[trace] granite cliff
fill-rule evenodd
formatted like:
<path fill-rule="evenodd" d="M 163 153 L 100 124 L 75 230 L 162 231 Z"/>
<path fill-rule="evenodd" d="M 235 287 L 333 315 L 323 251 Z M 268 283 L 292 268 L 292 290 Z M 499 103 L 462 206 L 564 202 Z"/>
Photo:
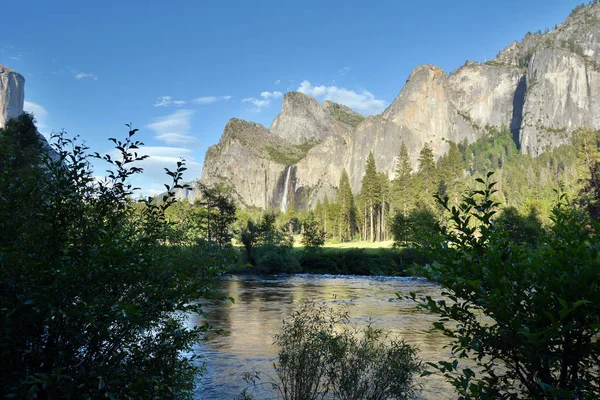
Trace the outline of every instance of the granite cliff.
<path fill-rule="evenodd" d="M 9 118 L 16 117 L 23 113 L 24 101 L 24 90 L 25 80 L 23 76 L 7 67 L 0 64 L 0 127 L 3 127 L 6 122 Z"/>
<path fill-rule="evenodd" d="M 535 156 L 571 140 L 573 133 L 579 128 L 600 129 L 600 3 L 576 8 L 566 20 L 551 31 L 528 34 L 522 41 L 513 43 L 500 52 L 496 58 L 486 63 L 469 62 L 449 74 L 434 65 L 418 66 L 412 73 L 397 97 L 382 114 L 364 118 L 347 107 L 326 101 L 322 105 L 316 100 L 297 92 L 285 94 L 281 111 L 269 129 L 249 122 L 234 120 L 229 122 L 219 143 L 208 150 L 201 180 L 209 184 L 218 181 L 230 182 L 235 188 L 242 204 L 285 209 L 292 203 L 299 207 L 311 206 L 326 195 L 332 198 L 344 167 L 349 172 L 353 191 L 359 192 L 367 155 L 374 152 L 377 169 L 393 177 L 396 159 L 402 142 L 407 145 L 413 168 L 417 169 L 419 152 L 425 143 L 431 145 L 437 158 L 447 151 L 449 142 L 472 142 L 485 135 L 489 126 L 509 128 L 521 151 Z"/>
<path fill-rule="evenodd" d="M 24 111 L 24 105 L 25 91 L 24 93 L 25 80 L 23 76 L 9 68 L 0 64 L 0 128 L 3 127 L 8 119 L 21 115 Z M 52 160 L 58 161 L 59 155 L 54 151 L 48 143 L 45 137 L 38 132 L 37 133 L 43 148 Z"/>

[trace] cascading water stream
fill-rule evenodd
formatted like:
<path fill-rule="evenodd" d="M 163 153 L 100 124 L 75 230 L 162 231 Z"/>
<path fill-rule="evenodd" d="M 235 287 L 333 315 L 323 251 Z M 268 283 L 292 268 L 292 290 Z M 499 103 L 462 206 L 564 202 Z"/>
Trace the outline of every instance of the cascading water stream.
<path fill-rule="evenodd" d="M 288 189 L 289 185 L 290 173 L 292 167 L 287 165 L 287 169 L 285 182 L 281 205 L 280 209 L 282 213 L 286 213 L 287 207 Z"/>

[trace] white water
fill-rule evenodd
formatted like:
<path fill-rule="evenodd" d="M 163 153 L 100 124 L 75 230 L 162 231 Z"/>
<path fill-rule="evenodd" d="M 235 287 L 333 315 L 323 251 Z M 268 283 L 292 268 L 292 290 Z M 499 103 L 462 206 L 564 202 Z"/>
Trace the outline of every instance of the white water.
<path fill-rule="evenodd" d="M 285 182 L 283 195 L 281 204 L 281 208 L 280 208 L 282 213 L 286 213 L 287 207 L 288 187 L 289 183 L 290 173 L 292 167 L 288 165 L 287 170 Z"/>

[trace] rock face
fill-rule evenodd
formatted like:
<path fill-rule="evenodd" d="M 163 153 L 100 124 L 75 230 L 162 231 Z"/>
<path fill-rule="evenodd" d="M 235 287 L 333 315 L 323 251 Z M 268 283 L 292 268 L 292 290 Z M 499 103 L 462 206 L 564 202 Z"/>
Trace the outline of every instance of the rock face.
<path fill-rule="evenodd" d="M 369 151 L 374 153 L 378 171 L 383 171 L 392 179 L 394 175 L 396 159 L 403 142 L 407 145 L 413 168 L 417 170 L 419 153 L 426 142 L 431 146 L 436 158 L 446 153 L 448 149 L 448 141 L 459 142 L 473 142 L 483 134 L 485 125 L 505 126 L 520 125 L 520 113 L 524 91 L 523 73 L 512 67 L 499 67 L 469 62 L 448 77 L 444 71 L 437 67 L 430 65 L 419 66 L 413 71 L 399 96 L 384 112 L 381 116 L 371 117 L 357 127 L 350 140 L 350 146 L 346 164 L 354 192 L 359 190 Z"/>
<path fill-rule="evenodd" d="M 527 72 L 525 78 L 527 89 L 522 112 L 523 117 L 519 132 L 519 144 L 523 152 L 536 156 L 543 152 L 570 141 L 573 133 L 578 128 L 600 129 L 600 106 L 598 99 L 600 64 L 600 3 L 589 6 L 578 6 L 565 21 L 555 29 L 546 33 L 528 34 L 521 43 L 515 42 L 499 53 L 493 63 L 518 67 Z"/>
<path fill-rule="evenodd" d="M 7 67 L 0 64 L 0 128 L 4 127 L 7 120 L 20 115 L 24 113 L 24 90 L 25 80 L 23 76 Z M 52 160 L 58 161 L 60 158 L 59 154 L 51 147 L 44 136 L 37 132 L 38 137 L 41 143 L 43 149 Z"/>
<path fill-rule="evenodd" d="M 270 128 L 271 133 L 287 141 L 292 144 L 319 143 L 323 141 L 329 136 L 342 133 L 349 130 L 349 126 L 333 117 L 332 112 L 339 110 L 341 114 L 355 114 L 350 110 L 342 106 L 334 107 L 329 104 L 323 108 L 317 100 L 299 92 L 289 92 L 284 97 L 282 107 L 280 114 L 276 116 Z"/>
<path fill-rule="evenodd" d="M 505 66 L 495 66 L 470 62 L 452 73 L 449 79 L 449 83 L 451 90 L 451 100 L 458 113 L 464 118 L 470 119 L 471 125 L 482 127 L 486 125 L 503 126 L 508 126 L 514 131 L 519 131 L 522 117 L 521 112 L 523 104 L 526 86 L 526 81 L 522 71 L 517 67 Z"/>
<path fill-rule="evenodd" d="M 3 127 L 6 121 L 10 118 L 19 116 L 23 113 L 24 101 L 24 88 L 25 80 L 23 76 L 7 67 L 0 64 L 0 127 Z"/>
<path fill-rule="evenodd" d="M 206 155 L 201 181 L 207 184 L 225 183 L 234 187 L 240 204 L 265 208 L 287 209 L 291 205 L 301 208 L 313 203 L 316 196 L 333 195 L 334 179 L 338 180 L 344 165 L 343 137 L 351 132 L 364 118 L 347 107 L 331 102 L 325 102 L 322 106 L 317 100 L 298 92 L 292 92 L 285 95 L 281 112 L 274 120 L 270 129 L 258 124 L 235 119 L 229 121 L 218 144 L 209 148 Z M 332 162 L 332 153 L 338 160 L 332 168 L 326 167 Z"/>
<path fill-rule="evenodd" d="M 226 126 L 218 144 L 210 147 L 206 153 L 204 167 L 202 173 L 201 181 L 209 185 L 220 183 L 232 184 L 239 197 L 238 201 L 247 206 L 257 206 L 265 209 L 274 204 L 274 197 L 277 197 L 276 189 L 278 180 L 284 171 L 285 165 L 272 160 L 274 152 L 284 147 L 282 139 L 274 136 L 262 125 L 237 119 L 231 119 Z"/>
<path fill-rule="evenodd" d="M 528 91 L 524 109 L 524 115 L 520 138 L 520 144 L 523 151 L 529 154 L 536 156 L 548 150 L 570 141 L 573 131 L 579 127 L 600 129 L 600 72 L 592 66 L 588 65 L 583 57 L 565 50 L 542 48 L 534 53 L 527 72 Z"/>
<path fill-rule="evenodd" d="M 514 139 L 523 152 L 536 156 L 543 152 L 570 141 L 575 130 L 579 128 L 600 129 L 600 3 L 577 7 L 566 20 L 552 31 L 529 34 L 520 42 L 515 42 L 500 52 L 495 59 L 484 64 L 469 61 L 449 75 L 434 65 L 425 65 L 415 68 L 398 96 L 382 114 L 364 118 L 345 106 L 326 101 L 322 104 L 301 93 L 293 92 L 285 95 L 281 111 L 269 129 L 251 123 L 232 120 L 228 125 L 219 144 L 210 148 L 206 157 L 202 179 L 209 182 L 221 179 L 235 185 L 243 204 L 284 209 L 292 202 L 298 207 L 312 206 L 326 195 L 333 199 L 343 168 L 348 171 L 353 191 L 359 192 L 368 153 L 374 152 L 377 169 L 393 178 L 397 156 L 402 143 L 406 144 L 413 167 L 417 170 L 419 154 L 425 142 L 431 146 L 437 159 L 447 151 L 449 142 L 472 142 L 486 134 L 489 127 L 506 128 L 512 131 Z M 235 136 L 230 133 L 232 124 L 237 127 Z"/>

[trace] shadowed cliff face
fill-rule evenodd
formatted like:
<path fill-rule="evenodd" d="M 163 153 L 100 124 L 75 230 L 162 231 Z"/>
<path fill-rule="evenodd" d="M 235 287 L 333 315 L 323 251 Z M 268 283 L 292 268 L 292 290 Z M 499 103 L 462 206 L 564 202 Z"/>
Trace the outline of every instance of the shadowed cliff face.
<path fill-rule="evenodd" d="M 271 208 L 278 209 L 283 213 L 284 213 L 292 207 L 297 207 L 296 194 L 296 177 L 297 167 L 293 166 L 286 166 L 284 170 L 277 181 L 272 199 Z"/>
<path fill-rule="evenodd" d="M 25 80 L 22 75 L 21 75 L 7 67 L 0 65 L 0 127 L 3 127 L 6 121 L 10 118 L 19 116 L 23 113 L 24 99 L 24 88 Z"/>
<path fill-rule="evenodd" d="M 600 129 L 600 72 L 592 66 L 588 65 L 583 57 L 561 49 L 539 49 L 533 55 L 527 73 L 528 90 L 525 100 L 520 138 L 520 145 L 523 152 L 536 156 L 559 145 L 569 142 L 575 129 L 582 127 Z"/>
<path fill-rule="evenodd" d="M 374 152 L 377 170 L 393 178 L 397 156 L 402 143 L 406 144 L 415 171 L 420 151 L 425 143 L 429 143 L 437 159 L 448 150 L 448 141 L 473 142 L 485 134 L 487 126 L 509 127 L 516 142 L 524 152 L 534 156 L 571 140 L 573 131 L 580 127 L 600 129 L 600 4 L 576 9 L 558 28 L 545 34 L 531 34 L 507 47 L 493 60 L 484 64 L 469 62 L 449 75 L 434 65 L 425 65 L 415 68 L 398 96 L 382 114 L 364 119 L 347 107 L 326 101 L 323 105 L 302 93 L 288 93 L 284 98 L 281 112 L 274 120 L 269 130 L 261 126 L 259 135 L 255 124 L 243 122 L 240 137 L 251 136 L 251 140 L 229 139 L 227 127 L 219 144 L 210 148 L 206 157 L 202 180 L 224 179 L 233 182 L 244 204 L 280 208 L 287 166 L 294 165 L 294 200 L 297 207 L 312 206 L 326 195 L 333 199 L 343 168 L 348 171 L 353 191 L 359 192 L 368 153 Z"/>
<path fill-rule="evenodd" d="M 20 116 L 24 111 L 24 93 L 25 80 L 23 76 L 9 68 L 0 64 L 0 128 L 4 127 L 5 124 L 8 119 Z M 52 160 L 57 161 L 61 159 L 54 149 L 52 149 L 45 137 L 37 132 L 38 137 L 44 151 Z"/>

